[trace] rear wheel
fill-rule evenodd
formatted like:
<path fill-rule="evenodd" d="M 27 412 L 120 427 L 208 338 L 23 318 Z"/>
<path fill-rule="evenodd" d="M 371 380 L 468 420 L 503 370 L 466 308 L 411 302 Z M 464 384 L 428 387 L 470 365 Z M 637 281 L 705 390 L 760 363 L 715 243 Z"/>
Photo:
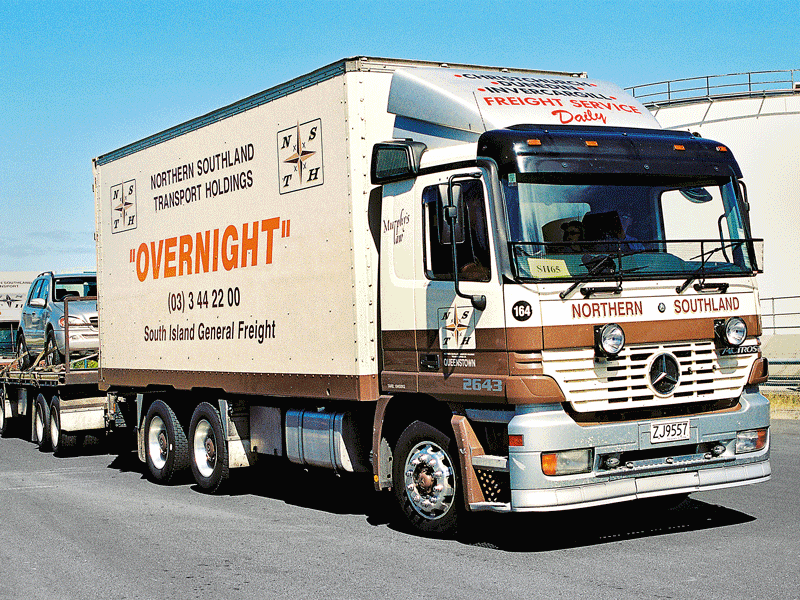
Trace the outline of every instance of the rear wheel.
<path fill-rule="evenodd" d="M 186 467 L 188 454 L 186 434 L 172 409 L 167 404 L 160 400 L 156 400 L 149 408 L 145 421 L 145 451 L 147 467 L 153 480 L 160 483 L 170 483 L 178 473 Z"/>
<path fill-rule="evenodd" d="M 460 487 L 458 465 L 454 459 L 457 455 L 451 437 L 427 423 L 416 421 L 408 426 L 400 436 L 395 446 L 393 466 L 394 493 L 403 517 L 417 531 L 427 534 L 451 534 L 455 531 L 459 509 Z"/>
<path fill-rule="evenodd" d="M 33 426 L 33 442 L 38 446 L 41 451 L 46 451 L 50 448 L 48 430 L 50 423 L 50 412 L 48 404 L 41 392 L 37 397 L 34 405 Z"/>
<path fill-rule="evenodd" d="M 76 445 L 78 437 L 77 434 L 64 432 L 61 426 L 61 413 L 60 400 L 58 396 L 54 396 L 50 405 L 50 440 L 52 448 L 55 454 L 59 455 L 63 454 Z"/>
<path fill-rule="evenodd" d="M 191 420 L 190 429 L 191 446 L 190 451 L 190 466 L 196 482 L 204 490 L 210 493 L 217 492 L 224 484 L 228 478 L 229 474 L 227 443 L 224 436 L 220 414 L 216 408 L 207 402 L 203 402 L 196 407 Z"/>

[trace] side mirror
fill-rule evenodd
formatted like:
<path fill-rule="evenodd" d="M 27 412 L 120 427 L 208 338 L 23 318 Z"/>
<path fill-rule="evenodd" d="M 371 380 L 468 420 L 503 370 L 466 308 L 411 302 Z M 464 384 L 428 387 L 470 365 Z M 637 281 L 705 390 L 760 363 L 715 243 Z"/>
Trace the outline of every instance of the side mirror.
<path fill-rule="evenodd" d="M 439 228 L 439 242 L 443 245 L 450 245 L 453 240 L 453 232 L 455 235 L 455 244 L 463 243 L 465 239 L 465 231 L 464 226 L 465 220 L 464 211 L 464 207 L 461 194 L 461 186 L 457 183 L 452 185 L 450 195 L 448 192 L 448 184 L 443 184 L 439 186 L 439 205 L 440 209 Z"/>
<path fill-rule="evenodd" d="M 449 226 L 450 244 L 452 251 L 453 277 L 455 292 L 458 297 L 470 300 L 473 307 L 477 310 L 484 311 L 487 305 L 486 295 L 473 295 L 465 294 L 460 290 L 458 274 L 457 245 L 459 241 L 463 242 L 465 233 L 464 203 L 462 199 L 462 191 L 461 184 L 453 181 L 457 178 L 471 180 L 480 179 L 481 173 L 472 173 L 467 175 L 454 175 L 450 177 L 446 187 L 447 201 L 446 208 L 443 212 L 444 219 L 439 221 L 441 225 L 446 220 Z M 442 194 L 442 187 L 440 187 L 440 199 Z M 440 227 L 440 232 L 444 228 Z"/>
<path fill-rule="evenodd" d="M 38 298 L 33 298 L 29 303 L 29 305 L 35 308 L 44 308 L 46 304 L 45 300 L 42 298 L 40 298 L 36 297 Z"/>
<path fill-rule="evenodd" d="M 399 140 L 374 144 L 371 167 L 371 182 L 375 185 L 401 180 L 416 176 L 419 172 L 422 154 L 426 151 L 427 147 L 424 143 L 410 140 Z"/>

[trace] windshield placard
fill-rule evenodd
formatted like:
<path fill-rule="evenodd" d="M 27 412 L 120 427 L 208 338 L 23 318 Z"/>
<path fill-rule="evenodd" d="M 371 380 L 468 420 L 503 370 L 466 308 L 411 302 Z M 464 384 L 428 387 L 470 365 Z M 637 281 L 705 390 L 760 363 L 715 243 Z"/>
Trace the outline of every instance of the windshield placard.
<path fill-rule="evenodd" d="M 570 277 L 571 275 L 565 260 L 555 259 L 533 258 L 527 258 L 528 266 L 533 277 L 546 279 L 549 278 L 557 278 Z"/>

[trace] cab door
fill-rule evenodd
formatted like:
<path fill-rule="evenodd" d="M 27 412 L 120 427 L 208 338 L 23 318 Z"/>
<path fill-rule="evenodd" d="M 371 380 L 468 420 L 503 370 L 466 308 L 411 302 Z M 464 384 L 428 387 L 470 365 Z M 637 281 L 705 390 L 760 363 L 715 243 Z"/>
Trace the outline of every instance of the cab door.
<path fill-rule="evenodd" d="M 419 376 L 419 391 L 445 398 L 457 396 L 464 401 L 466 396 L 485 401 L 505 401 L 505 381 L 508 371 L 502 292 L 489 210 L 489 197 L 482 173 L 474 168 L 418 177 L 415 184 L 415 197 L 421 213 L 419 255 L 416 265 L 417 278 L 414 288 L 414 306 L 417 324 L 417 364 Z M 460 295 L 456 293 L 457 278 Z"/>
<path fill-rule="evenodd" d="M 415 191 L 413 179 L 384 184 L 382 202 L 380 232 L 380 312 L 382 357 L 381 380 L 381 391 L 393 393 L 417 392 L 419 371 L 417 348 L 418 328 L 415 307 L 415 292 L 419 284 L 419 274 L 421 218 L 419 203 L 415 199 Z"/>

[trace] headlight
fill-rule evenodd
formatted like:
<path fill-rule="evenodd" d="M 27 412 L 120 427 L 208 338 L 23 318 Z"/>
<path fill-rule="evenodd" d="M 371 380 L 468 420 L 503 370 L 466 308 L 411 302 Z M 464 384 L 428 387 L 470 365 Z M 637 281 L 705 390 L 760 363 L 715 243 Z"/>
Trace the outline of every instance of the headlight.
<path fill-rule="evenodd" d="M 763 449 L 766 445 L 768 436 L 768 428 L 742 431 L 737 433 L 736 444 L 736 453 L 739 454 L 758 451 Z"/>
<path fill-rule="evenodd" d="M 549 453 L 542 453 L 541 458 L 542 470 L 545 475 L 552 476 L 585 473 L 591 471 L 592 465 L 592 449 L 580 449 Z"/>
<path fill-rule="evenodd" d="M 719 320 L 715 322 L 715 326 L 716 334 L 719 340 L 729 346 L 734 347 L 738 347 L 744 342 L 747 337 L 747 327 L 744 321 L 739 317 L 732 317 L 726 320 Z"/>
<path fill-rule="evenodd" d="M 599 327 L 595 327 L 595 345 L 596 349 L 601 356 L 609 356 L 614 357 L 621 351 L 625 343 L 625 333 L 618 324 L 612 323 Z"/>
<path fill-rule="evenodd" d="M 78 326 L 84 326 L 87 324 L 82 319 L 76 316 L 69 316 L 69 327 Z M 65 325 L 65 317 L 62 316 L 59 320 L 59 325 L 63 328 Z"/>

